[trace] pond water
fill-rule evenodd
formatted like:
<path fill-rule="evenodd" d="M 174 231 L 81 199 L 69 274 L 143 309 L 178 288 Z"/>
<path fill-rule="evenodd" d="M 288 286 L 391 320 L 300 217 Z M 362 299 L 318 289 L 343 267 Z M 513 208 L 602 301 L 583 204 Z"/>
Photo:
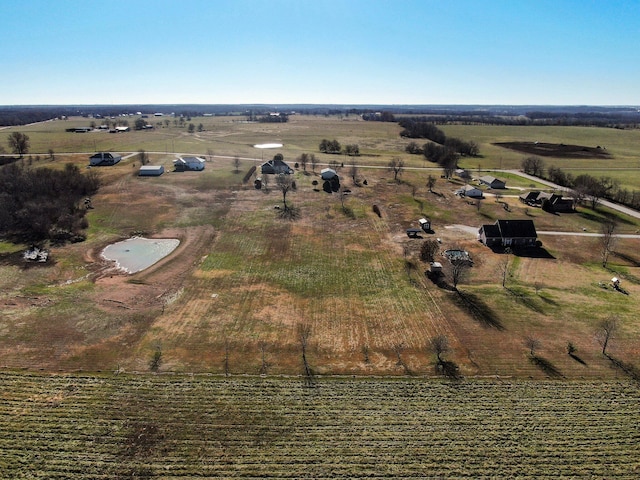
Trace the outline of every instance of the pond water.
<path fill-rule="evenodd" d="M 266 143 L 264 144 L 258 144 L 254 145 L 254 148 L 263 149 L 279 148 L 283 146 L 283 144 L 279 143 Z"/>
<path fill-rule="evenodd" d="M 181 242 L 177 239 L 149 239 L 141 237 L 133 237 L 126 240 L 109 245 L 102 251 L 102 257 L 108 260 L 115 261 L 117 267 L 124 270 L 128 273 L 135 273 L 143 270 L 149 267 L 171 253 Z"/>

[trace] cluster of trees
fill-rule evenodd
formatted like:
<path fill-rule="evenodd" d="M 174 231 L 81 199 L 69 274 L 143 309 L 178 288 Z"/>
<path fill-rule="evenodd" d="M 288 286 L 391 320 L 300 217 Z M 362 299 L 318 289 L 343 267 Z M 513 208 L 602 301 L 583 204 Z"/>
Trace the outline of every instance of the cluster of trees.
<path fill-rule="evenodd" d="M 426 160 L 436 163 L 442 167 L 447 178 L 451 177 L 457 167 L 457 163 L 460 155 L 456 150 L 449 147 L 437 144 L 433 142 L 429 142 L 423 146 L 422 152 Z"/>
<path fill-rule="evenodd" d="M 284 113 L 280 113 L 276 114 L 270 114 L 261 116 L 257 118 L 257 121 L 261 123 L 287 123 L 289 119 L 288 114 Z"/>
<path fill-rule="evenodd" d="M 394 122 L 396 121 L 395 117 L 392 112 L 386 111 L 380 112 L 366 112 L 362 114 L 363 120 L 368 121 Z"/>
<path fill-rule="evenodd" d="M 443 131 L 436 127 L 434 123 L 423 118 L 408 118 L 398 122 L 403 128 L 400 134 L 404 138 L 422 138 L 427 139 L 434 143 L 453 151 L 461 155 L 470 156 L 477 156 L 479 153 L 478 145 L 474 142 L 466 142 L 460 139 L 453 137 L 447 137 Z M 421 149 L 416 142 L 411 142 L 405 149 L 408 153 L 417 154 L 423 153 L 426 147 Z"/>
<path fill-rule="evenodd" d="M 336 140 L 331 140 L 323 139 L 319 145 L 319 149 L 321 153 L 337 154 L 341 153 L 342 147 L 340 143 Z"/>
<path fill-rule="evenodd" d="M 87 206 L 86 199 L 97 192 L 100 185 L 99 178 L 93 169 L 86 176 L 74 164 L 67 164 L 63 170 L 44 168 L 33 169 L 23 168 L 17 164 L 10 164 L 0 170 L 0 236 L 10 241 L 19 242 L 42 242 L 48 240 L 56 242 L 77 241 L 85 240 L 82 231 L 88 226 L 85 216 Z"/>

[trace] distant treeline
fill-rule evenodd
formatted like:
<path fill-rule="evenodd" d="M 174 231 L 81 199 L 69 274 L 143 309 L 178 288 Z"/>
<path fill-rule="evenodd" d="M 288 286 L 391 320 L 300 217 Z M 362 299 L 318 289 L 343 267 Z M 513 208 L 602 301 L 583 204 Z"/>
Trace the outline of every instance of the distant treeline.
<path fill-rule="evenodd" d="M 259 121 L 275 112 L 281 115 L 303 114 L 310 115 L 342 115 L 346 116 L 357 115 L 368 121 L 396 122 L 406 116 L 428 116 L 430 122 L 437 124 L 541 125 L 597 126 L 619 128 L 640 128 L 640 110 L 636 107 L 560 106 L 474 106 L 454 105 L 446 106 L 424 105 L 325 105 L 297 104 L 281 105 L 256 104 L 215 105 L 179 104 L 131 105 L 0 106 L 0 125 L 6 126 L 27 124 L 57 118 L 75 116 L 112 117 L 137 114 L 152 115 L 156 113 L 186 117 L 210 116 L 244 116 Z"/>

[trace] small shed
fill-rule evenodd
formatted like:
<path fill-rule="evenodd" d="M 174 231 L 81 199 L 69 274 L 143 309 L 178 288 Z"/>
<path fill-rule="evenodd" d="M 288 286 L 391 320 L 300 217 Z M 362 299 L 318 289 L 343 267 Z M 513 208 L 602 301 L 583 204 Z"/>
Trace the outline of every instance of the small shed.
<path fill-rule="evenodd" d="M 434 274 L 438 274 L 442 273 L 442 264 L 439 262 L 431 262 L 430 265 L 430 273 Z"/>
<path fill-rule="evenodd" d="M 138 175 L 141 176 L 159 176 L 163 174 L 164 172 L 164 167 L 162 166 L 145 165 L 140 168 Z"/>
<path fill-rule="evenodd" d="M 429 219 L 424 218 L 420 218 L 422 219 L 419 219 L 419 223 L 422 230 L 426 232 L 430 232 L 431 228 L 431 224 Z"/>

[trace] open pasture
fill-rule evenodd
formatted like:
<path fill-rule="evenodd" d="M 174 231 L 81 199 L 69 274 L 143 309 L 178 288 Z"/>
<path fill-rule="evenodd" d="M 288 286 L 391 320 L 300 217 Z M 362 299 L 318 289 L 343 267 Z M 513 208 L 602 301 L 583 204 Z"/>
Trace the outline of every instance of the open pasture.
<path fill-rule="evenodd" d="M 607 269 L 601 268 L 597 237 L 539 235 L 544 249 L 539 257 L 497 254 L 477 243 L 475 232 L 480 225 L 502 219 L 533 218 L 538 230 L 597 233 L 608 211 L 580 207 L 576 213 L 555 215 L 519 203 L 516 189 L 500 199 L 488 197 L 479 204 L 452 195 L 461 183 L 438 178 L 432 194 L 426 187 L 427 176 L 438 172 L 416 156 L 397 182 L 383 166 L 393 155 L 404 155 L 396 124 L 363 122 L 354 117 L 293 117 L 289 124 L 250 124 L 233 117 L 207 117 L 204 133 L 189 135 L 172 126 L 151 131 L 116 134 L 53 132 L 49 134 L 81 139 L 98 134 L 112 143 L 109 150 L 134 152 L 146 145 L 133 145 L 131 139 L 171 132 L 208 160 L 204 172 L 170 172 L 174 154 L 162 151 L 150 154 L 151 163 L 164 165 L 168 172 L 157 178 L 137 178 L 137 156 L 130 156 L 115 166 L 95 168 L 105 184 L 93 200 L 87 242 L 52 249 L 54 262 L 46 266 L 24 266 L 17 252 L 4 244 L 0 267 L 3 335 L 0 339 L 0 365 L 12 368 L 79 370 L 148 370 L 155 352 L 161 351 L 160 371 L 231 373 L 299 374 L 301 370 L 300 324 L 311 327 L 307 357 L 316 374 L 435 376 L 430 338 L 445 334 L 452 348 L 446 356 L 458 365 L 463 376 L 510 375 L 526 377 L 609 378 L 627 375 L 602 355 L 595 334 L 599 320 L 613 312 L 621 317 L 621 329 L 609 347 L 613 356 L 637 364 L 639 331 L 637 296 L 640 292 L 638 239 L 619 239 Z M 284 158 L 293 166 L 297 152 L 313 152 L 321 138 L 336 138 L 342 143 L 359 143 L 365 154 L 357 159 L 362 186 L 353 186 L 347 167 L 352 158 L 318 154 L 320 165 L 295 172 L 296 189 L 286 197 L 301 213 L 296 221 L 280 220 L 277 208 L 283 201 L 274 181 L 261 191 L 241 182 L 244 175 L 257 161 L 255 143 L 282 141 Z M 130 276 L 115 271 L 99 257 L 103 246 L 135 234 L 181 239 L 177 252 L 150 269 Z M 475 264 L 459 287 L 462 294 L 435 286 L 424 274 L 429 266 L 419 260 L 420 245 L 426 238 L 441 238 L 441 250 L 458 247 L 470 252 Z M 343 209 L 338 195 L 327 194 L 312 184 L 327 161 L 337 158 L 346 164 L 338 170 L 344 184 L 352 190 Z M 424 216 L 432 219 L 435 234 L 409 240 L 404 232 Z M 547 370 L 532 362 L 524 341 L 535 336 L 540 344 L 538 355 L 555 368 Z M 88 154 L 66 154 L 53 162 L 42 158 L 32 168 L 70 161 L 85 167 Z M 598 286 L 615 275 L 621 277 L 629 296 Z M 637 220 L 620 217 L 617 233 L 634 234 L 640 227 Z M 473 140 L 472 130 L 488 136 L 488 127 L 467 127 L 454 135 Z M 48 125 L 69 124 L 70 120 L 24 127 L 47 136 Z M 582 364 L 566 353 L 569 341 L 577 347 Z M 591 130 L 597 135 L 628 135 L 635 132 Z M 509 271 L 503 289 L 500 271 L 506 263 Z M 232 164 L 236 154 L 242 161 L 238 172 Z M 532 182 L 519 180 L 513 187 L 525 188 Z M 567 129 L 563 135 L 581 137 Z M 372 211 L 377 204 L 381 217 Z"/>

